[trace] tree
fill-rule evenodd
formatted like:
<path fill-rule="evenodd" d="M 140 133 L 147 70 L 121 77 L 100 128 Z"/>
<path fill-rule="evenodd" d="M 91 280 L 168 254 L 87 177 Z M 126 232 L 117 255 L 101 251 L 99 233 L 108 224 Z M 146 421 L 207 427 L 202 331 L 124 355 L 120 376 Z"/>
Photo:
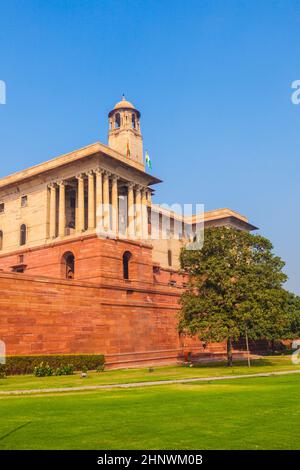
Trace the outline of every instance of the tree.
<path fill-rule="evenodd" d="M 199 250 L 190 250 L 186 247 L 182 249 L 180 257 L 182 271 L 189 275 L 189 281 L 187 289 L 181 297 L 181 308 L 179 316 L 179 332 L 198 336 L 201 341 L 222 342 L 227 341 L 227 365 L 232 366 L 232 343 L 247 335 L 249 339 L 257 340 L 261 338 L 274 339 L 292 334 L 292 322 L 295 330 L 292 335 L 299 335 L 300 317 L 300 305 L 299 298 L 288 292 L 282 287 L 287 277 L 282 271 L 284 263 L 279 257 L 274 255 L 272 243 L 262 236 L 251 234 L 247 232 L 225 227 L 214 227 L 205 229 L 203 249 Z"/>

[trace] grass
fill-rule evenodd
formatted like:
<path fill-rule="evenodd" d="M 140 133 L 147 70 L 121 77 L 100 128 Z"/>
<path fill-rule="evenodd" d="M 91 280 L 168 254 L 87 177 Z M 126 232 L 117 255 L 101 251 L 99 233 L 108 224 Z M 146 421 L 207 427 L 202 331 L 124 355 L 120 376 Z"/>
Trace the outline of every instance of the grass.
<path fill-rule="evenodd" d="M 20 389 L 36 389 L 93 385 L 127 383 L 168 380 L 185 378 L 218 376 L 243 374 L 289 370 L 300 370 L 300 365 L 293 365 L 290 356 L 269 356 L 262 359 L 252 361 L 252 367 L 248 369 L 246 361 L 236 362 L 232 368 L 228 368 L 223 363 L 207 364 L 192 368 L 180 366 L 156 367 L 152 373 L 147 368 L 141 369 L 132 369 L 113 371 L 106 371 L 103 373 L 89 372 L 88 377 L 83 379 L 78 372 L 72 376 L 46 377 L 41 378 L 30 375 L 14 376 L 10 376 L 5 379 L 0 379 L 0 391 Z"/>
<path fill-rule="evenodd" d="M 201 449 L 300 449 L 300 436 L 297 432 L 300 418 L 300 404 L 299 399 L 300 375 L 239 379 L 228 381 L 170 385 L 133 389 L 116 389 L 107 391 L 87 392 L 20 397 L 0 397 L 0 449 Z M 201 369 L 207 369 L 211 372 L 211 367 Z M 199 369 L 191 371 L 195 374 Z"/>

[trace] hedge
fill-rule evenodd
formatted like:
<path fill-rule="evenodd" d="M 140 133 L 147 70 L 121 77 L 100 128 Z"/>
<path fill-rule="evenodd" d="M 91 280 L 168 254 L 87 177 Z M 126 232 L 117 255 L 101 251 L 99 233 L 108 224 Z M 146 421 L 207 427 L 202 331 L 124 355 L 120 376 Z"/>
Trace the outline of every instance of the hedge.
<path fill-rule="evenodd" d="M 41 362 L 48 363 L 50 367 L 54 369 L 71 364 L 74 366 L 74 370 L 81 370 L 85 368 L 89 370 L 95 370 L 99 367 L 104 365 L 105 361 L 104 355 L 44 355 L 40 356 L 6 356 L 6 363 L 4 367 L 6 375 L 31 374 L 34 372 L 34 368 L 40 364 Z"/>

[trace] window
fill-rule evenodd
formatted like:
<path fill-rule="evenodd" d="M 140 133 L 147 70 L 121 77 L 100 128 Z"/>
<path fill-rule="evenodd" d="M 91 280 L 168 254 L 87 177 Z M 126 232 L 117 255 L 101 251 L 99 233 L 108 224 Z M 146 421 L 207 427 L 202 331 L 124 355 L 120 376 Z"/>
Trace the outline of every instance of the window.
<path fill-rule="evenodd" d="M 27 205 L 27 195 L 23 196 L 21 198 L 21 207 L 26 207 Z"/>
<path fill-rule="evenodd" d="M 125 251 L 123 255 L 123 278 L 126 280 L 130 279 L 129 278 L 129 262 L 132 256 L 130 252 L 129 251 Z"/>
<path fill-rule="evenodd" d="M 4 203 L 0 203 L 0 213 L 4 213 L 5 208 L 5 204 Z"/>
<path fill-rule="evenodd" d="M 118 112 L 115 116 L 115 128 L 120 128 L 121 122 L 120 115 Z"/>
<path fill-rule="evenodd" d="M 19 273 L 24 273 L 25 269 L 25 266 L 19 265 L 21 266 L 16 266 L 12 268 L 12 272 Z"/>
<path fill-rule="evenodd" d="M 67 279 L 74 279 L 75 269 L 75 257 L 73 253 L 71 252 L 67 252 L 63 255 L 62 260 L 63 272 L 63 276 Z"/>
<path fill-rule="evenodd" d="M 24 224 L 22 224 L 20 228 L 20 244 L 21 246 L 26 244 L 27 230 L 26 225 Z"/>
<path fill-rule="evenodd" d="M 168 250 L 168 266 L 172 266 L 172 251 L 170 250 Z"/>
<path fill-rule="evenodd" d="M 136 128 L 136 118 L 134 112 L 132 115 L 132 127 L 135 128 Z"/>
<path fill-rule="evenodd" d="M 0 250 L 2 250 L 3 246 L 3 231 L 0 230 Z"/>

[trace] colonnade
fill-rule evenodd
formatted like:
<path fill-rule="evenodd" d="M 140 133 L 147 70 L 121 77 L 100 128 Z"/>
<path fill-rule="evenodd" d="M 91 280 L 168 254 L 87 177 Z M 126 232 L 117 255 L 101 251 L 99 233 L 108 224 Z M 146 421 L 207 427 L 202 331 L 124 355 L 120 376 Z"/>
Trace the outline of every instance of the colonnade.
<path fill-rule="evenodd" d="M 86 230 L 90 231 L 97 230 L 97 233 L 105 233 L 109 232 L 117 236 L 119 235 L 119 199 L 120 185 L 124 194 L 124 187 L 127 187 L 125 195 L 127 196 L 126 227 L 126 236 L 129 238 L 148 239 L 148 213 L 147 208 L 148 204 L 151 199 L 151 192 L 148 188 L 130 181 L 125 181 L 115 174 L 100 168 L 97 169 L 76 175 L 75 179 L 61 180 L 57 182 L 52 182 L 49 186 L 49 238 L 62 237 L 66 235 L 66 186 L 72 183 L 76 195 L 75 222 L 75 232 L 79 234 Z"/>

